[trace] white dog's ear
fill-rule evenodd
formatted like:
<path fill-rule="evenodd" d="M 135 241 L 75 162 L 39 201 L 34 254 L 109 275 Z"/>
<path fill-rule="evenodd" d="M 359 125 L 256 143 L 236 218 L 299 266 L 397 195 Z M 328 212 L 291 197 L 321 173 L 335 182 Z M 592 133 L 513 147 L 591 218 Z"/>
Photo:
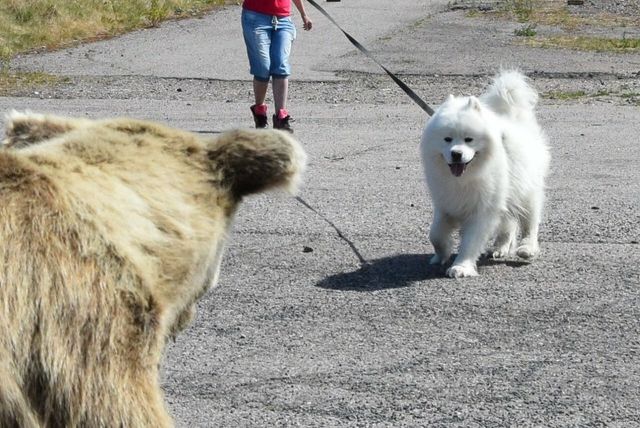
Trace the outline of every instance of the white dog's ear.
<path fill-rule="evenodd" d="M 454 96 L 453 94 L 449 94 L 446 100 L 446 102 L 448 102 L 453 101 L 455 97 Z"/>
<path fill-rule="evenodd" d="M 470 98 L 469 96 L 468 108 L 475 109 L 473 110 L 479 111 L 481 110 L 481 106 L 480 102 L 477 97 L 472 96 Z"/>

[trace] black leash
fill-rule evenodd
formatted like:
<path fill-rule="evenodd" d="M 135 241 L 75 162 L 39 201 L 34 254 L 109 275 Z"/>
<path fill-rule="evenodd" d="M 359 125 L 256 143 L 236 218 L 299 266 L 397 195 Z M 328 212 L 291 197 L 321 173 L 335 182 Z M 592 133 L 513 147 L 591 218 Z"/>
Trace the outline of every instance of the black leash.
<path fill-rule="evenodd" d="M 430 116 L 433 116 L 434 110 L 400 79 L 377 60 L 370 52 L 348 33 L 319 5 L 313 0 L 306 0 L 312 5 L 339 29 L 353 45 L 382 68 L 401 89 L 419 106 Z"/>
<path fill-rule="evenodd" d="M 314 213 L 320 217 L 335 230 L 339 238 L 346 242 L 359 261 L 361 266 L 364 266 L 368 264 L 368 262 L 362 255 L 358 250 L 354 243 L 346 237 L 340 229 L 331 221 L 325 216 L 319 212 L 303 199 L 299 196 L 294 198 L 301 204 Z"/>
<path fill-rule="evenodd" d="M 313 6 L 338 28 L 356 48 L 372 60 L 387 73 L 396 84 L 419 106 L 431 117 L 435 111 L 400 79 L 377 60 L 366 48 L 347 32 L 319 5 L 313 0 L 306 0 Z M 348 239 L 338 227 L 325 216 L 319 212 L 303 199 L 300 197 L 296 197 L 297 201 L 311 211 L 322 218 L 326 222 L 336 231 L 340 239 L 346 242 L 359 261 L 361 266 L 367 266 L 369 263 L 358 250 L 354 243 Z"/>

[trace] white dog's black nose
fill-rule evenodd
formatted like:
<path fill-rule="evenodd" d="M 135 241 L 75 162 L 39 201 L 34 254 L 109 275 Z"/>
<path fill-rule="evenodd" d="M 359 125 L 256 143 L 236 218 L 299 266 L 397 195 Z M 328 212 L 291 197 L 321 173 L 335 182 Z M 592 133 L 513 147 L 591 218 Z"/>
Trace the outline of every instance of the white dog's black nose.
<path fill-rule="evenodd" d="M 462 161 L 462 152 L 458 151 L 451 151 L 451 157 L 452 161 L 457 163 Z"/>

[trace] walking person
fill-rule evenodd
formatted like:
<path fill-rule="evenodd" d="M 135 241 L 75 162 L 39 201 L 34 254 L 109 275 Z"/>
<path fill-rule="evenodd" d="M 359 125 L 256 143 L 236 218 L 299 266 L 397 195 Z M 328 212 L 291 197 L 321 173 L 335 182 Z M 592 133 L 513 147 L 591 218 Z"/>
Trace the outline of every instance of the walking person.
<path fill-rule="evenodd" d="M 292 44 L 296 37 L 296 29 L 291 17 L 291 2 L 295 5 L 302 18 L 304 30 L 311 30 L 313 25 L 306 13 L 303 0 L 243 0 L 241 20 L 244 38 L 250 65 L 250 72 L 253 76 L 253 90 L 256 103 L 250 107 L 254 120 L 256 128 L 266 128 L 268 124 L 268 107 L 265 102 L 270 80 L 272 81 L 272 88 L 275 111 L 272 117 L 274 128 L 294 132 L 289 124 L 292 120 L 287 109 L 288 88 L 289 78 L 291 71 L 289 60 Z"/>

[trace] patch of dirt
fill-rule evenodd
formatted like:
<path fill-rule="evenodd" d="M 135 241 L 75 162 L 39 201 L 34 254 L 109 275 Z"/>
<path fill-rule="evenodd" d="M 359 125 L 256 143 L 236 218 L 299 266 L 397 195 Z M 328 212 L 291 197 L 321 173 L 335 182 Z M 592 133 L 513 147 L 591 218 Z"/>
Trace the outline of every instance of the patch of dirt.
<path fill-rule="evenodd" d="M 234 80 L 161 78 L 140 76 L 94 77 L 69 77 L 62 83 L 33 89 L 17 89 L 8 95 L 49 99 L 137 99 L 182 100 L 186 103 L 216 99 L 228 102 L 242 102 L 251 103 L 253 99 L 251 81 Z M 542 104 L 557 104 L 561 103 L 584 104 L 603 103 L 621 105 L 640 105 L 640 76 L 620 76 L 594 73 L 554 74 L 536 72 L 529 75 L 540 94 Z M 411 104 L 412 100 L 385 75 L 354 72 L 342 72 L 338 74 L 344 80 L 325 82 L 290 81 L 290 99 L 292 103 L 301 102 L 310 102 L 322 104 L 351 104 L 355 105 L 370 104 Z M 449 76 L 445 75 L 400 75 L 401 79 L 429 104 L 436 105 L 449 94 L 467 95 L 480 93 L 490 82 L 492 76 L 486 75 Z"/>
<path fill-rule="evenodd" d="M 626 18 L 640 17 L 640 0 L 582 0 L 582 4 L 573 4 L 581 1 L 572 2 L 557 0 L 530 0 L 528 1 L 520 0 L 455 0 L 450 3 L 450 9 L 477 10 L 484 11 L 511 10 L 515 8 L 524 8 L 528 7 L 539 8 L 557 8 L 566 6 L 569 12 L 576 15 L 589 16 L 593 16 L 601 14 L 608 14 Z"/>
<path fill-rule="evenodd" d="M 640 0 L 585 0 L 583 5 L 571 6 L 572 13 L 589 13 L 593 14 L 600 13 L 607 13 L 627 17 L 640 17 Z"/>

